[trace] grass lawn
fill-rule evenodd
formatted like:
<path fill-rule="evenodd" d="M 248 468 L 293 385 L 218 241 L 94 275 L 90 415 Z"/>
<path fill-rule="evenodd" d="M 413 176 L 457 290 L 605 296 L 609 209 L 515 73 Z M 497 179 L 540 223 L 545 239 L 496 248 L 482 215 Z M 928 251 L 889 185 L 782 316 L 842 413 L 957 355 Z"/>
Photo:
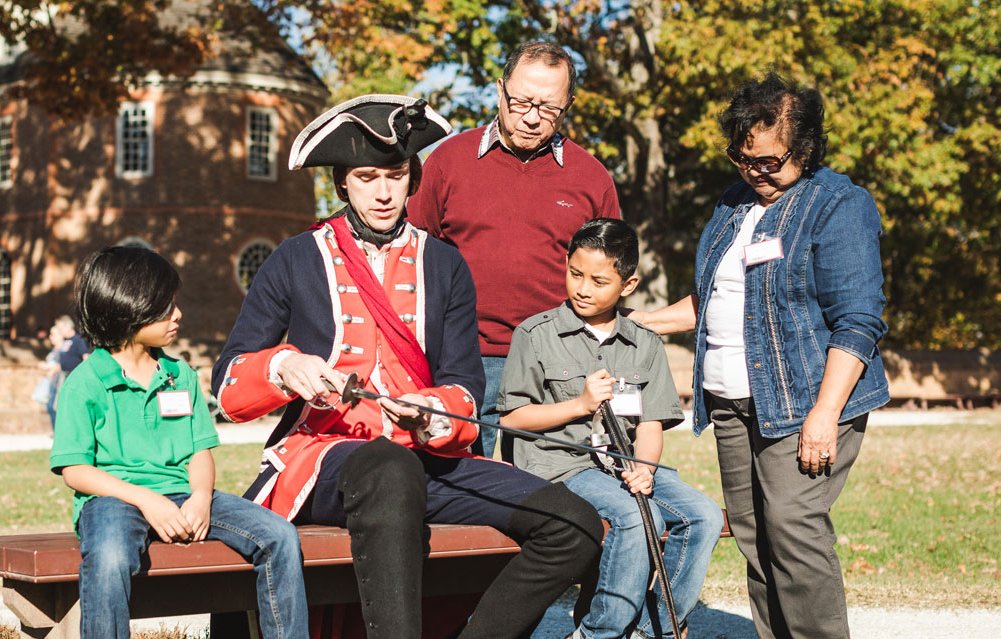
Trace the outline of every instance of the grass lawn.
<path fill-rule="evenodd" d="M 1001 607 L 1001 572 L 998 565 L 1001 532 L 997 523 L 1001 478 L 994 469 L 1001 467 L 1001 426 L 950 426 L 869 428 L 859 459 L 833 512 L 839 537 L 837 549 L 842 561 L 850 605 L 957 607 Z M 47 470 L 47 452 L 0 453 L 0 534 L 68 530 L 72 496 L 61 480 Z M 684 478 L 722 503 L 714 441 L 711 432 L 697 440 L 685 431 L 666 435 L 665 462 L 680 469 Z M 746 600 L 743 561 L 732 540 L 719 541 L 703 595 L 707 602 Z M 219 489 L 240 494 L 255 475 L 259 460 L 258 445 L 222 446 L 216 450 Z"/>
<path fill-rule="evenodd" d="M 1001 545 L 998 512 L 1001 478 L 995 471 L 1001 461 L 1001 426 L 870 427 L 859 457 L 832 512 L 838 537 L 837 549 L 845 578 L 849 605 L 944 607 L 1001 607 L 1001 571 L 998 564 Z M 679 468 L 684 478 L 723 504 L 713 437 L 710 432 L 695 441 L 688 433 L 667 433 L 665 462 Z M 733 540 L 721 540 L 715 551 L 703 595 L 705 602 L 746 600 L 744 562 Z"/>

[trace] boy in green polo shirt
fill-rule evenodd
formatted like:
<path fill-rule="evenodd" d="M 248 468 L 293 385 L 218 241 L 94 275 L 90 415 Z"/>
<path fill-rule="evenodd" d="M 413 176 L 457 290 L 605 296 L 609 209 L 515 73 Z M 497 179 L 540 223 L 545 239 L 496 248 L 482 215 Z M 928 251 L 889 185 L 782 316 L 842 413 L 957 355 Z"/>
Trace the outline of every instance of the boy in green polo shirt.
<path fill-rule="evenodd" d="M 603 434 L 592 417 L 606 399 L 633 439 L 636 458 L 655 464 L 661 460 L 664 430 L 680 422 L 683 416 L 660 337 L 623 316 L 618 309 L 619 300 L 637 287 L 638 240 L 634 231 L 622 220 L 598 219 L 587 222 L 574 234 L 568 249 L 566 280 L 567 303 L 529 318 L 515 329 L 497 401 L 501 425 L 538 432 L 573 443 L 601 446 Z M 501 450 L 516 466 L 552 481 L 559 481 L 589 502 L 610 525 L 603 544 L 594 596 L 572 637 L 590 639 L 671 637 L 669 615 L 659 596 L 653 607 L 645 596 L 651 572 L 641 518 L 632 492 L 647 494 L 659 533 L 670 530 L 663 552 L 679 619 L 684 619 L 697 603 L 711 555 L 722 526 L 722 511 L 712 500 L 680 479 L 677 472 L 638 463 L 633 471 L 618 471 L 607 457 L 599 458 L 549 441 L 505 436 Z"/>
<path fill-rule="evenodd" d="M 128 638 L 131 579 L 140 569 L 140 559 L 154 535 L 165 543 L 185 543 L 219 539 L 252 562 L 256 573 L 261 630 L 264 637 L 308 637 L 308 621 L 298 538 L 294 525 L 244 498 L 214 491 L 215 471 L 211 450 L 219 443 L 194 370 L 161 351 L 175 340 L 182 315 L 174 300 L 181 281 L 175 269 L 163 257 L 143 248 L 113 247 L 93 254 L 82 267 L 76 285 L 76 311 L 80 330 L 96 350 L 67 377 L 60 391 L 56 432 L 49 465 L 74 491 L 73 525 L 80 539 L 82 561 L 80 571 L 81 634 L 84 639 Z"/>

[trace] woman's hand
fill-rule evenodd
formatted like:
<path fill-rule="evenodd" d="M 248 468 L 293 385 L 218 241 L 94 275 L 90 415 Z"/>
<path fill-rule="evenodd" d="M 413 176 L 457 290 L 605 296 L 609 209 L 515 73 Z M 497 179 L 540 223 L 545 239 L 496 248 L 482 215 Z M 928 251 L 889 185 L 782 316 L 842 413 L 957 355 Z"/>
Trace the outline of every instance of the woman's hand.
<path fill-rule="evenodd" d="M 328 365 L 324 359 L 318 356 L 298 353 L 294 353 L 285 357 L 278 366 L 277 373 L 284 387 L 309 402 L 318 397 L 326 399 L 331 392 L 324 380 L 334 387 L 334 391 L 338 394 L 343 390 L 345 376 Z"/>
<path fill-rule="evenodd" d="M 825 468 L 835 464 L 837 453 L 838 419 L 841 412 L 818 406 L 813 408 L 807 416 L 800 433 L 798 457 L 801 471 L 810 473 L 814 475 L 820 474 Z"/>

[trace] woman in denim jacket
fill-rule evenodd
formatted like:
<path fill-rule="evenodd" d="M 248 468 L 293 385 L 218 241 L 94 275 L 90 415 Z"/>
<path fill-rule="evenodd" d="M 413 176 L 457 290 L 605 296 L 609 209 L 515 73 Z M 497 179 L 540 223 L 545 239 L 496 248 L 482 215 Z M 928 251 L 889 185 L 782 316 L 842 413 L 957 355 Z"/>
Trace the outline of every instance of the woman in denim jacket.
<path fill-rule="evenodd" d="M 843 581 L 834 545 L 836 538 L 829 513 L 859 452 L 869 412 L 889 401 L 888 388 L 877 343 L 884 334 L 879 214 L 869 193 L 821 164 L 826 150 L 822 98 L 816 90 L 797 87 L 774 74 L 742 86 L 720 118 L 729 157 L 743 180 L 725 191 L 701 237 L 697 253 L 695 293 L 661 310 L 629 316 L 662 333 L 696 330 L 694 424 L 696 435 L 713 422 L 729 523 L 747 563 L 747 581 L 755 627 L 761 638 L 841 638 L 849 636 Z"/>

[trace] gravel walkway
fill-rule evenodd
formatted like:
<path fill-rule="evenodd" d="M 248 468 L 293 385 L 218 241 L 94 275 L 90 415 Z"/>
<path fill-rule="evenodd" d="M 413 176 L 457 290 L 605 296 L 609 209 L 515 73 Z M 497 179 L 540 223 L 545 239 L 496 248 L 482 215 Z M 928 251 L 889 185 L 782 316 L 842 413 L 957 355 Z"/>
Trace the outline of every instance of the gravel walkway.
<path fill-rule="evenodd" d="M 1001 637 L 1001 610 L 939 610 L 872 608 L 849 608 L 849 615 L 853 636 L 859 639 L 960 639 Z M 757 639 L 747 604 L 733 603 L 699 607 L 691 616 L 688 639 Z M 187 628 L 190 637 L 203 637 L 207 635 L 208 615 L 186 616 L 133 621 L 133 630 L 151 630 L 180 627 Z M 562 639 L 571 629 L 568 617 L 565 622 L 549 624 L 532 639 Z M 16 627 L 17 621 L 11 612 L 0 605 L 0 624 Z"/>

